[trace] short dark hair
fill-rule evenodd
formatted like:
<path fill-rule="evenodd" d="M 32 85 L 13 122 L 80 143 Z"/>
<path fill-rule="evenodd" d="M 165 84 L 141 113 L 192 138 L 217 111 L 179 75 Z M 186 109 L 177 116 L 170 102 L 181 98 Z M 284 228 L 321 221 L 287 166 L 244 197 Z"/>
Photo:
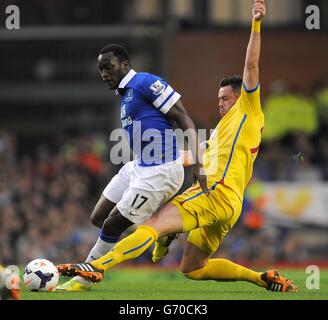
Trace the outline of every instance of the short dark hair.
<path fill-rule="evenodd" d="M 220 88 L 228 86 L 231 86 L 234 91 L 239 92 L 241 91 L 242 82 L 242 78 L 239 76 L 237 75 L 233 75 L 235 76 L 228 77 L 221 80 L 220 84 Z"/>
<path fill-rule="evenodd" d="M 117 44 L 111 44 L 106 46 L 100 50 L 99 54 L 103 54 L 107 53 L 112 52 L 114 56 L 115 56 L 118 58 L 119 62 L 122 62 L 126 60 L 129 62 L 130 62 L 129 55 L 127 50 L 124 46 Z"/>

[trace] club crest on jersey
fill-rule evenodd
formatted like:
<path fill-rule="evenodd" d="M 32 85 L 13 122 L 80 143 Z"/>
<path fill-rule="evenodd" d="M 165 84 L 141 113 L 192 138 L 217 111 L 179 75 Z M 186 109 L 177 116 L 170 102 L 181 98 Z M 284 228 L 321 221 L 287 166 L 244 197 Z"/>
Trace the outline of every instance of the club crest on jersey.
<path fill-rule="evenodd" d="M 153 94 L 155 95 L 159 95 L 164 92 L 165 88 L 166 88 L 165 84 L 164 84 L 159 80 L 155 81 L 157 82 L 152 83 L 150 87 L 149 87 Z"/>
<path fill-rule="evenodd" d="M 124 98 L 125 103 L 126 102 L 129 102 L 133 100 L 133 89 L 128 89 L 126 94 Z"/>

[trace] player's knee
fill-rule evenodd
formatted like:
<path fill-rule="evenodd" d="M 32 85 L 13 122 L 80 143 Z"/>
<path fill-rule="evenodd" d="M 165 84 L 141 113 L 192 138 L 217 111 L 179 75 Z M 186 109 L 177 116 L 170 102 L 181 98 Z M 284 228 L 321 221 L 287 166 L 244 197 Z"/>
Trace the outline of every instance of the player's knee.
<path fill-rule="evenodd" d="M 182 260 L 181 262 L 180 269 L 184 276 L 190 279 L 197 280 L 203 279 L 206 272 L 208 259 L 198 259 L 194 257 L 192 259 L 189 255 L 185 255 Z"/>
<path fill-rule="evenodd" d="M 181 270 L 184 276 L 189 279 L 196 280 L 200 280 L 204 279 L 204 277 L 206 270 L 206 266 L 205 266 L 198 269 L 191 270 L 190 268 L 182 268 Z"/>
<path fill-rule="evenodd" d="M 191 272 L 183 272 L 182 270 L 183 275 L 187 278 L 190 279 L 195 280 L 193 276 L 193 273 Z"/>
<path fill-rule="evenodd" d="M 180 266 L 180 270 L 186 277 L 186 273 L 187 274 L 193 270 L 194 269 L 192 269 L 187 265 L 183 263 L 183 260 Z"/>
<path fill-rule="evenodd" d="M 102 230 L 107 236 L 116 237 L 120 236 L 126 229 L 132 225 L 133 225 L 133 222 L 132 222 L 126 218 L 117 210 L 114 210 L 110 215 L 110 216 L 105 219 L 102 225 Z"/>
<path fill-rule="evenodd" d="M 91 215 L 90 218 L 90 222 L 95 226 L 99 228 L 101 228 L 103 224 L 104 220 L 101 215 L 97 214 L 97 212 L 98 211 L 94 210 Z"/>

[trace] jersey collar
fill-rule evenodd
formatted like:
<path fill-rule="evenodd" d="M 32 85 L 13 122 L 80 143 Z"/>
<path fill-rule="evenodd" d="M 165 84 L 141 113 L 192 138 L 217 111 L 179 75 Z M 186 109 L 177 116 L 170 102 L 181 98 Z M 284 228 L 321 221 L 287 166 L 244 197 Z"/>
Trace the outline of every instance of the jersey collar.
<path fill-rule="evenodd" d="M 122 89 L 126 87 L 126 86 L 132 79 L 136 74 L 136 73 L 132 68 L 127 74 L 121 81 L 119 84 L 118 89 L 115 90 L 115 94 L 118 95 L 119 93 L 119 89 Z"/>
<path fill-rule="evenodd" d="M 120 89 L 125 88 L 126 86 L 136 74 L 136 73 L 132 68 L 127 74 L 121 81 L 118 87 Z"/>

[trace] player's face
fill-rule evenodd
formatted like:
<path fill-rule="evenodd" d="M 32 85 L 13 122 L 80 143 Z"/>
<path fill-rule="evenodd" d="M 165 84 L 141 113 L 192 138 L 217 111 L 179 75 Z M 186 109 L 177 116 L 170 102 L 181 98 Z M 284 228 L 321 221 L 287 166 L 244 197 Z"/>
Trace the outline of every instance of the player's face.
<path fill-rule="evenodd" d="M 218 94 L 218 100 L 219 112 L 221 117 L 225 116 L 231 108 L 232 107 L 234 106 L 237 101 L 239 97 L 239 96 L 233 89 L 230 85 L 229 86 L 221 87 Z"/>
<path fill-rule="evenodd" d="M 98 55 L 98 65 L 100 72 L 100 74 L 103 80 L 110 88 L 110 89 L 114 90 L 118 88 L 119 84 L 126 74 L 127 72 L 128 63 L 126 61 L 122 62 L 120 62 L 118 58 L 111 52 L 107 53 Z"/>

